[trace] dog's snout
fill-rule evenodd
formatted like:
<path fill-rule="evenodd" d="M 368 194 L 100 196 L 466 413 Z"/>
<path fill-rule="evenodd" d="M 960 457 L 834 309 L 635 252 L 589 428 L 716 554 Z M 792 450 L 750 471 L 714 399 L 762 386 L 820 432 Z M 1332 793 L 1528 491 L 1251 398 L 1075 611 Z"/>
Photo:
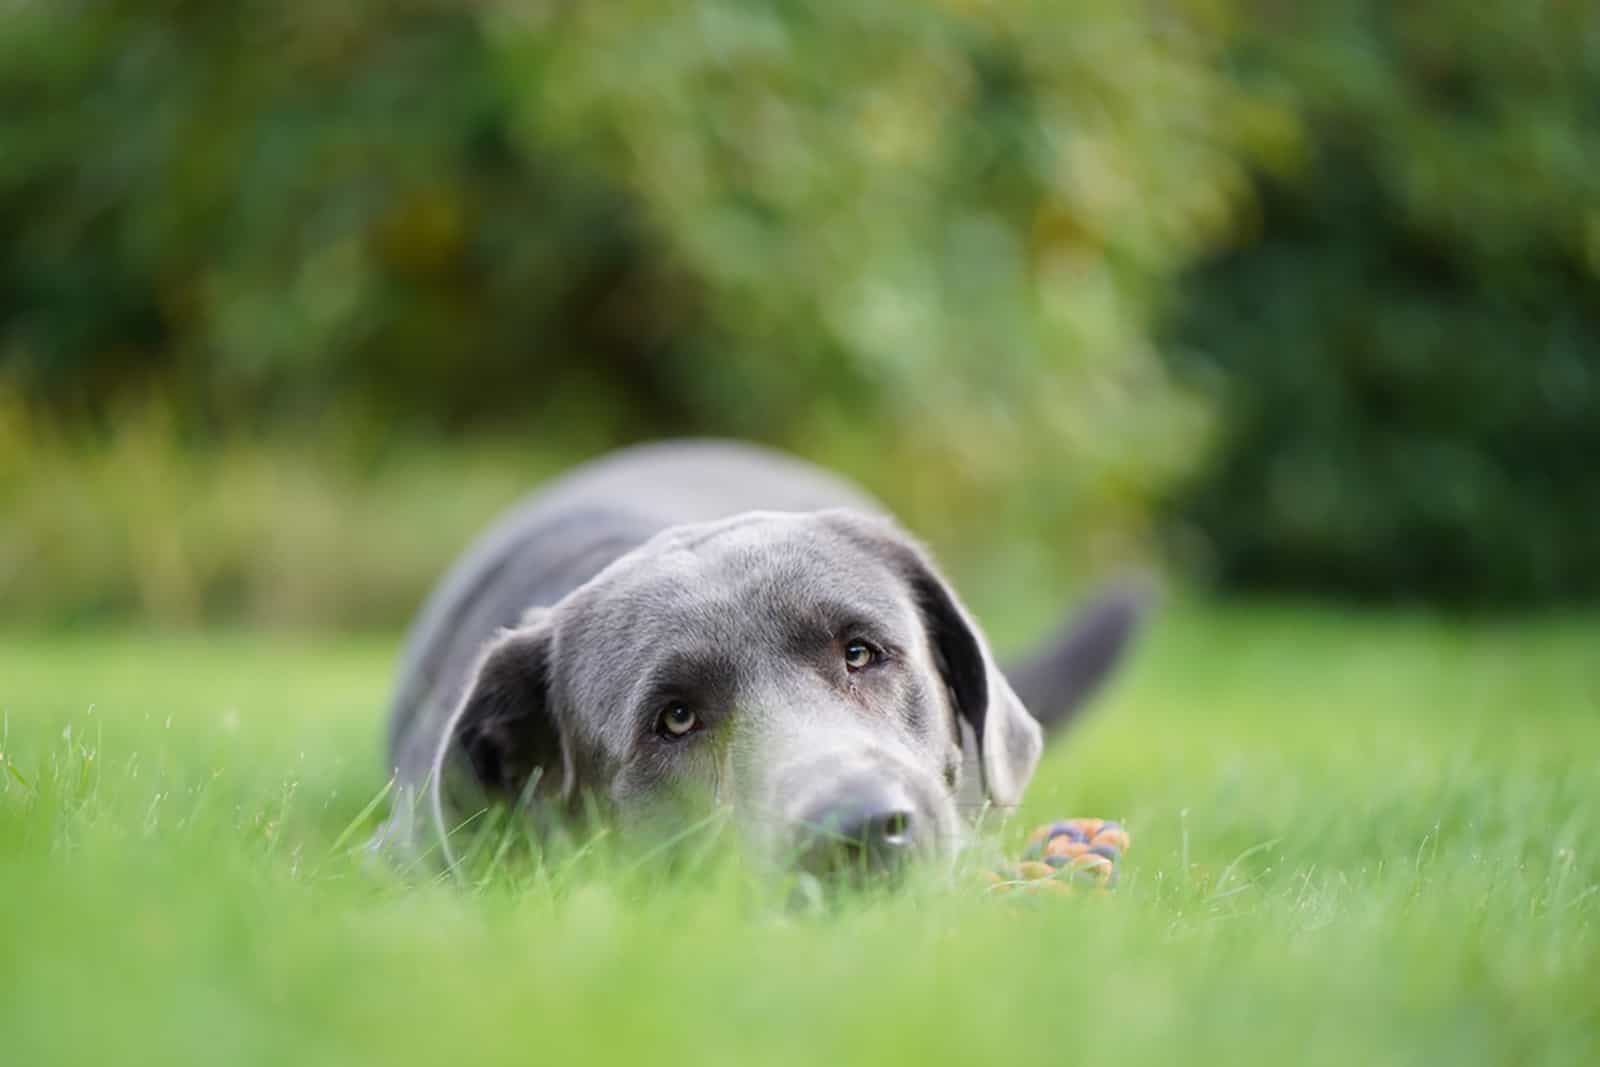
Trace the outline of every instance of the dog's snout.
<path fill-rule="evenodd" d="M 798 866 L 804 871 L 821 876 L 876 874 L 896 871 L 916 850 L 919 844 L 919 819 L 910 797 L 899 787 L 871 784 L 847 788 L 803 814 L 798 829 Z"/>

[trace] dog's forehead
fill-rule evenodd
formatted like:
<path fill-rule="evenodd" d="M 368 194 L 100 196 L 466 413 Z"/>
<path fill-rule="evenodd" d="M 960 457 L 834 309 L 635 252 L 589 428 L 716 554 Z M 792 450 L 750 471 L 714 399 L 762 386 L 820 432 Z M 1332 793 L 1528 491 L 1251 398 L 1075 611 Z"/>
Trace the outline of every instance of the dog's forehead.
<path fill-rule="evenodd" d="M 670 532 L 662 538 L 658 560 L 662 574 L 681 574 L 686 580 L 725 586 L 742 582 L 772 585 L 774 594 L 801 588 L 806 581 L 820 581 L 835 586 L 848 584 L 860 587 L 860 592 L 887 591 L 897 586 L 883 557 L 846 537 L 824 519 L 809 514 L 759 513 L 704 527 L 690 527 Z"/>
<path fill-rule="evenodd" d="M 710 639 L 732 639 L 792 620 L 820 622 L 846 615 L 886 624 L 911 617 L 913 609 L 906 586 L 887 560 L 814 515 L 759 512 L 723 522 L 675 528 L 646 543 L 596 579 L 572 605 L 583 629 L 652 640 L 695 633 Z"/>

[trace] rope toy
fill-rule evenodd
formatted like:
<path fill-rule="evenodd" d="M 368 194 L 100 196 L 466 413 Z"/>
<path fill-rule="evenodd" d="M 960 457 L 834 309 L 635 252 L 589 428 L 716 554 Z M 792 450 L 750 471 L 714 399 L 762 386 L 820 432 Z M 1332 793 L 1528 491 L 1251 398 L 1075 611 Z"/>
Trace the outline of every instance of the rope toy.
<path fill-rule="evenodd" d="M 1039 827 L 1029 836 L 1022 860 L 1014 865 L 985 872 L 985 879 L 993 891 L 1004 892 L 1014 891 L 1071 894 L 1080 889 L 1103 892 L 1116 885 L 1121 854 L 1131 845 L 1129 835 L 1117 822 L 1099 819 L 1081 818 L 1054 822 Z"/>

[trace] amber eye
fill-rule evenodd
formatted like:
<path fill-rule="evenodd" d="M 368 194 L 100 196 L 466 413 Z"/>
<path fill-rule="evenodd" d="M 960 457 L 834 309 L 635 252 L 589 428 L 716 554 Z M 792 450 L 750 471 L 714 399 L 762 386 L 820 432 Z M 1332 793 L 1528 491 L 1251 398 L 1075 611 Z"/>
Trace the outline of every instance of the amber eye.
<path fill-rule="evenodd" d="M 878 654 L 874 648 L 862 641 L 856 640 L 848 643 L 844 649 L 845 664 L 850 671 L 857 671 L 869 666 L 877 660 Z"/>
<path fill-rule="evenodd" d="M 698 715 L 685 704 L 678 703 L 668 706 L 659 715 L 656 728 L 658 734 L 664 738 L 674 740 L 684 737 L 699 727 Z"/>

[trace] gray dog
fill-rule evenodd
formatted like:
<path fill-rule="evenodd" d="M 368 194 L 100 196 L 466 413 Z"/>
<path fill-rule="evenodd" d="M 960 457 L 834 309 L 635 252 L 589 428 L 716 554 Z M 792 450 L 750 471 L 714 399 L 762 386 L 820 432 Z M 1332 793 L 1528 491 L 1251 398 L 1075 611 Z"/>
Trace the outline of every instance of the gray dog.
<path fill-rule="evenodd" d="M 566 813 L 588 804 L 625 825 L 724 805 L 761 857 L 815 873 L 892 868 L 911 855 L 951 855 L 965 837 L 961 810 L 1015 806 L 1040 756 L 1044 723 L 1060 722 L 1107 675 L 1137 624 L 1142 596 L 1133 588 L 1109 592 L 1018 668 L 1002 674 L 982 634 L 923 552 L 865 493 L 814 467 L 753 446 L 683 441 L 629 449 L 581 467 L 515 509 L 466 553 L 432 595 L 408 636 L 392 710 L 390 738 L 397 802 L 380 842 L 416 850 L 433 834 L 452 863 L 449 829 L 486 804 L 528 802 L 540 813 Z"/>

